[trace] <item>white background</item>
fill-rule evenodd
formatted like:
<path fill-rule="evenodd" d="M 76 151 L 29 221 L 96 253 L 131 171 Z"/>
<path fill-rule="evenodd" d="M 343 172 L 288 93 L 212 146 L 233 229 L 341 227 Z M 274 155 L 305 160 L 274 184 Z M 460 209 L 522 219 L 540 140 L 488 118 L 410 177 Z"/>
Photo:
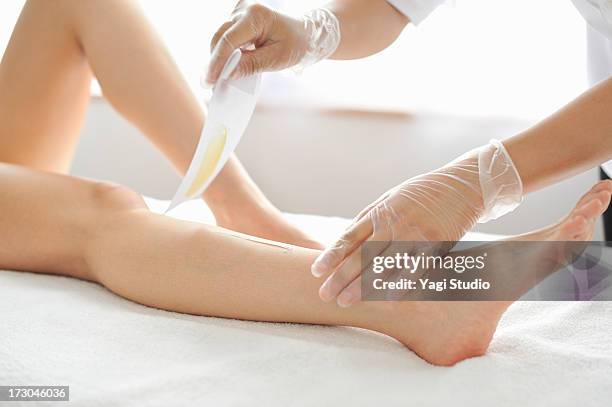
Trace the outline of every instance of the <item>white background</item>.
<path fill-rule="evenodd" d="M 332 106 L 448 112 L 453 114 L 490 115 L 530 118 L 540 118 L 567 102 L 585 88 L 585 23 L 569 0 L 457 0 L 455 6 L 442 6 L 416 29 L 408 28 L 397 42 L 382 54 L 360 61 L 340 62 L 326 62 L 307 70 L 297 82 L 292 74 L 269 75 L 268 82 L 282 81 L 284 87 L 275 86 L 264 96 L 264 100 L 297 103 L 307 102 Z M 191 84 L 196 88 L 200 74 L 208 58 L 208 45 L 213 32 L 228 16 L 234 1 L 164 0 L 141 0 L 152 22 L 156 25 Z M 5 0 L 0 3 L 0 46 L 6 43 L 23 1 Z M 293 9 L 322 2 L 312 0 L 275 1 L 276 5 Z"/>
<path fill-rule="evenodd" d="M 586 88 L 585 24 L 569 0 L 457 0 L 455 7 L 443 6 L 417 28 L 408 28 L 396 43 L 381 54 L 361 61 L 325 62 L 309 69 L 300 77 L 285 73 L 267 75 L 259 109 L 238 153 L 252 174 L 270 198 L 284 210 L 350 216 L 387 188 L 420 172 L 426 171 L 493 137 L 504 138 L 512 135 L 565 104 Z M 169 199 L 179 180 L 165 162 L 139 136 L 137 131 L 111 111 L 98 97 L 91 106 L 80 148 L 73 167 L 74 174 L 117 180 L 150 195 Z M 202 98 L 198 83 L 208 57 L 208 46 L 212 33 L 227 17 L 234 1 L 162 0 L 142 0 L 146 12 L 161 34 L 195 92 Z M 514 233 L 545 225 L 565 213 L 596 178 L 593 172 L 531 196 L 517 214 L 482 228 L 488 231 Z M 0 50 L 7 41 L 23 1 L 1 1 L 0 6 Z M 291 1 L 292 8 L 306 7 L 317 1 Z M 400 112 L 394 115 L 367 112 Z"/>

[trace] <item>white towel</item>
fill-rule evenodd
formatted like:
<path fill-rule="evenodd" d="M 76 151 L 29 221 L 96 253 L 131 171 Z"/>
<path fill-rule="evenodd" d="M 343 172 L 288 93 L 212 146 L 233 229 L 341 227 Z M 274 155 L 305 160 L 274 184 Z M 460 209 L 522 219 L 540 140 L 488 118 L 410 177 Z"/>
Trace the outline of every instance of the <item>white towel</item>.
<path fill-rule="evenodd" d="M 393 339 L 369 331 L 347 328 L 249 322 L 183 315 L 149 308 L 125 300 L 94 284 L 62 277 L 3 271 L 0 275 L 0 385 L 70 385 L 71 406 L 239 406 L 243 405 L 290 406 L 334 405 L 449 406 L 605 406 L 612 400 L 612 303 L 584 303 L 522 302 L 512 305 L 503 319 L 486 356 L 464 361 L 451 368 L 435 367 L 426 363 Z M 310 216 L 292 216 L 293 220 L 328 242 L 347 224 L 345 220 Z M 192 217 L 183 210 L 177 216 Z M 187 204 L 193 210 L 199 204 Z"/>

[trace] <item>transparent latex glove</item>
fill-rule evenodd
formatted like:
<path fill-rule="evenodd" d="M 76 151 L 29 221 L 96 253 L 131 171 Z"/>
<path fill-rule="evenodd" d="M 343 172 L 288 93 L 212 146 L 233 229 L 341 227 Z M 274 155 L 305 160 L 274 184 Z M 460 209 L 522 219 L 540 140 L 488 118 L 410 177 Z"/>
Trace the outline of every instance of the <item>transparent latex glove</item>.
<path fill-rule="evenodd" d="M 321 254 L 311 267 L 314 277 L 328 276 L 318 292 L 322 300 L 329 301 L 336 299 L 340 306 L 350 306 L 361 299 L 361 275 L 367 264 L 362 264 L 361 247 L 364 242 L 389 242 L 381 247 L 382 253 L 368 253 L 371 257 L 379 255 L 394 255 L 387 252 L 393 248 L 393 242 L 439 241 L 456 242 L 480 220 L 488 221 L 511 211 L 521 202 L 523 190 L 519 175 L 507 152 L 500 142 L 492 140 L 488 145 L 470 152 L 438 170 L 412 178 L 388 191 L 361 212 L 341 237 Z M 450 250 L 452 245 L 430 246 Z"/>
<path fill-rule="evenodd" d="M 238 78 L 265 71 L 276 71 L 291 67 L 300 70 L 330 56 L 336 49 L 340 41 L 340 33 L 339 22 L 332 12 L 326 9 L 315 9 L 298 18 L 287 16 L 265 6 L 251 1 L 240 0 L 232 13 L 231 20 L 223 24 L 215 34 L 211 43 L 212 57 L 203 84 L 210 86 L 216 82 L 227 60 L 235 49 L 240 48 L 244 50 L 242 59 L 232 74 L 231 78 Z"/>

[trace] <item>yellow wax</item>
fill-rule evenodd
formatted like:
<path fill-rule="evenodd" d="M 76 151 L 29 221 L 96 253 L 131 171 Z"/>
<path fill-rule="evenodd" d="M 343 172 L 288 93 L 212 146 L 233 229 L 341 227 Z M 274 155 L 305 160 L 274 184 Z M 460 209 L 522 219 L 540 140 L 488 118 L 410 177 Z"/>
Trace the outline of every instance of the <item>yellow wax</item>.
<path fill-rule="evenodd" d="M 188 190 L 186 195 L 190 198 L 205 184 L 212 175 L 221 156 L 227 141 L 227 129 L 224 128 L 222 133 L 213 139 L 208 145 L 195 178 Z"/>

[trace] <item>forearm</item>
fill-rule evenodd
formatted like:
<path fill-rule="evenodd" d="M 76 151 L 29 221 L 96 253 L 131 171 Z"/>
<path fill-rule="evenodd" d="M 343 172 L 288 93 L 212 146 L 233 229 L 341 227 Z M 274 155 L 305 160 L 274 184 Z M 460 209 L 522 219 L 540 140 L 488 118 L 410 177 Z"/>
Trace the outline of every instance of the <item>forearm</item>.
<path fill-rule="evenodd" d="M 409 22 L 409 19 L 384 0 L 337 0 L 326 6 L 339 20 L 341 32 L 341 42 L 331 58 L 341 60 L 362 58 L 377 53 L 392 44 Z"/>
<path fill-rule="evenodd" d="M 524 132 L 503 142 L 506 147 L 522 179 L 525 193 L 537 190 L 594 167 L 612 158 L 612 77 L 596 86 L 553 115 Z"/>

